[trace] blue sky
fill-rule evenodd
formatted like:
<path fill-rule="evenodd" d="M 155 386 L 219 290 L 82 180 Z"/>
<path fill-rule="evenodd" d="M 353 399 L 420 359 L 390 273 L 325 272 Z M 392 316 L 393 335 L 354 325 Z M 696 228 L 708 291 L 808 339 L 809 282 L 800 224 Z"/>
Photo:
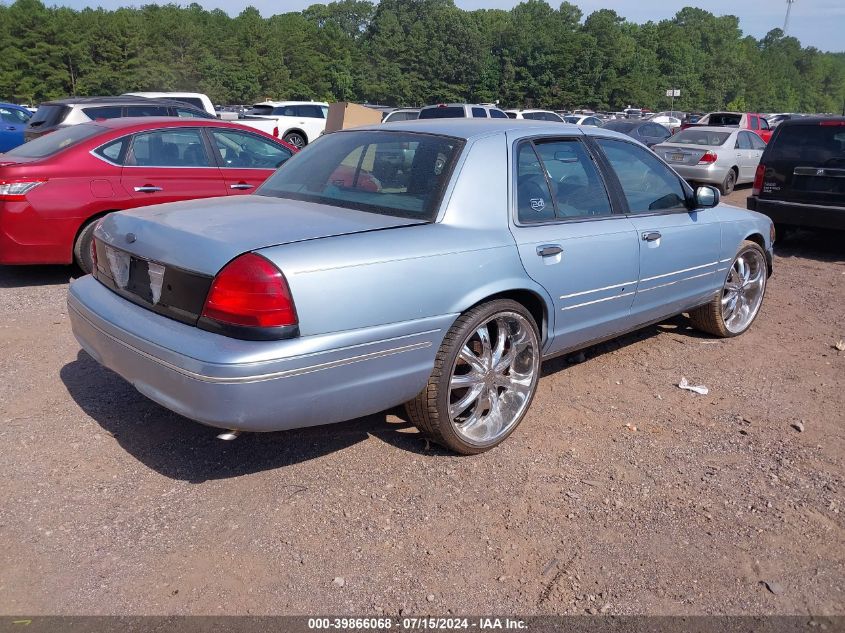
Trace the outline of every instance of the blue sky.
<path fill-rule="evenodd" d="M 585 14 L 603 8 L 613 9 L 628 19 L 636 22 L 655 21 L 671 17 L 683 6 L 697 6 L 717 14 L 738 14 L 742 31 L 759 38 L 773 28 L 782 27 L 787 5 L 786 0 L 718 0 L 675 2 L 667 0 L 573 0 Z M 806 46 L 814 46 L 825 51 L 845 51 L 845 0 L 796 0 L 792 9 L 789 34 L 795 36 Z M 259 9 L 263 15 L 300 10 L 316 2 L 311 0 L 197 0 L 199 4 L 209 9 L 221 8 L 234 15 L 250 4 Z M 153 3 L 148 0 L 45 0 L 49 4 L 56 4 L 79 8 L 88 6 L 112 8 Z M 456 0 L 456 4 L 465 9 L 488 8 L 510 8 L 516 4 L 516 0 Z M 559 3 L 554 0 L 550 4 L 557 7 Z"/>

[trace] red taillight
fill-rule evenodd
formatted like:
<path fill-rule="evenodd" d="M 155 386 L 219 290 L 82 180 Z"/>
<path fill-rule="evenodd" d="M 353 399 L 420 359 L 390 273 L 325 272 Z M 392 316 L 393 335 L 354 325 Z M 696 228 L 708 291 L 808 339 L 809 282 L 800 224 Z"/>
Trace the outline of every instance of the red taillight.
<path fill-rule="evenodd" d="M 711 150 L 707 150 L 704 154 L 700 159 L 698 164 L 708 164 L 715 163 L 717 159 L 717 154 Z"/>
<path fill-rule="evenodd" d="M 231 261 L 218 273 L 213 282 L 204 306 L 202 316 L 224 324 L 249 327 L 271 328 L 297 325 L 298 321 L 294 304 L 286 281 L 280 270 L 263 257 L 250 252 Z"/>
<path fill-rule="evenodd" d="M 273 136 L 277 138 L 279 138 L 279 129 L 276 125 L 273 130 Z"/>
<path fill-rule="evenodd" d="M 20 179 L 5 181 L 0 181 L 0 200 L 15 201 L 20 201 L 25 200 L 26 196 L 29 191 L 45 183 L 47 179 L 42 178 L 38 179 Z"/>
<path fill-rule="evenodd" d="M 755 173 L 752 189 L 752 195 L 756 196 L 760 195 L 762 189 L 765 170 L 765 165 L 761 163 L 757 167 Z"/>

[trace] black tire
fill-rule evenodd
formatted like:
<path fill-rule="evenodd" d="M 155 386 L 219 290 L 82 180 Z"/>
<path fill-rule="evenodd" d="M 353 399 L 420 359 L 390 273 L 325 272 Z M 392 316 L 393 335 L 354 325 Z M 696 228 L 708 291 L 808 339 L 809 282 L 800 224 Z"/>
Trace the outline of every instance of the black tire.
<path fill-rule="evenodd" d="M 291 145 L 295 146 L 299 149 L 303 148 L 307 143 L 304 135 L 298 132 L 289 132 L 284 136 L 283 140 Z"/>
<path fill-rule="evenodd" d="M 721 185 L 719 185 L 719 190 L 722 195 L 728 195 L 733 192 L 736 185 L 737 176 L 737 172 L 732 168 L 728 173 L 725 178 Z"/>
<path fill-rule="evenodd" d="M 539 379 L 540 337 L 537 325 L 529 311 L 522 305 L 512 300 L 502 299 L 482 304 L 469 310 L 459 317 L 447 333 L 435 358 L 435 364 L 427 385 L 415 398 L 404 405 L 411 422 L 430 439 L 459 454 L 472 455 L 487 451 L 502 443 L 518 427 L 531 405 Z M 496 315 L 505 314 L 516 313 L 525 319 L 530 327 L 536 352 L 533 364 L 534 369 L 528 397 L 515 421 L 504 434 L 489 443 L 477 444 L 468 442 L 456 432 L 449 413 L 450 381 L 461 348 L 479 327 Z"/>
<path fill-rule="evenodd" d="M 98 221 L 101 218 L 97 218 L 88 222 L 80 231 L 74 244 L 73 252 L 74 262 L 84 274 L 91 274 L 93 267 L 93 262 L 91 254 L 91 246 L 94 230 Z"/>
<path fill-rule="evenodd" d="M 689 312 L 689 319 L 694 328 L 721 338 L 728 338 L 738 336 L 749 329 L 759 314 L 765 294 L 767 270 L 763 270 L 763 296 L 752 319 L 739 331 L 732 331 L 727 327 L 723 317 L 722 304 L 724 288 L 720 289 L 708 303 Z M 750 250 L 757 251 L 765 269 L 766 263 L 766 255 L 762 248 L 753 241 L 745 240 L 741 245 L 728 271 L 725 283 L 737 258 Z"/>

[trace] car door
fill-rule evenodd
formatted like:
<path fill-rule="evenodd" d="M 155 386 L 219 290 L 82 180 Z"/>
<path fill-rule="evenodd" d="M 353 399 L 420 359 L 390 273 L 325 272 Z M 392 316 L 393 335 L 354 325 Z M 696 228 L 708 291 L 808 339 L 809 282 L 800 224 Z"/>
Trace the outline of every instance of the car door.
<path fill-rule="evenodd" d="M 737 134 L 737 138 L 735 142 L 736 159 L 739 167 L 739 174 L 738 183 L 753 181 L 756 166 L 759 161 L 759 157 L 758 152 L 754 151 L 751 137 L 755 135 L 751 132 L 741 130 Z"/>
<path fill-rule="evenodd" d="M 221 171 L 226 192 L 231 195 L 251 193 L 259 186 L 282 164 L 292 156 L 292 151 L 280 144 L 253 133 L 226 128 L 206 128 L 216 159 Z"/>
<path fill-rule="evenodd" d="M 626 205 L 626 213 L 635 228 L 639 245 L 639 275 L 636 293 L 631 309 L 632 319 L 638 323 L 647 323 L 701 303 L 711 296 L 720 285 L 716 277 L 721 241 L 721 227 L 714 211 L 692 209 L 688 206 L 691 193 L 681 179 L 653 154 L 635 143 L 616 139 L 598 138 L 596 142 L 613 173 Z"/>
<path fill-rule="evenodd" d="M 635 292 L 639 259 L 637 234 L 631 222 L 623 215 L 614 213 L 603 177 L 583 139 L 574 136 L 519 141 L 515 148 L 513 165 L 513 232 L 523 264 L 529 276 L 545 288 L 554 301 L 555 315 L 550 315 L 547 354 L 563 351 L 625 330 Z"/>
<path fill-rule="evenodd" d="M 0 106 L 0 152 L 4 152 L 14 148 L 20 145 L 24 142 L 24 128 L 31 117 L 27 115 L 24 111 L 15 108 Z"/>
<path fill-rule="evenodd" d="M 752 147 L 751 152 L 751 159 L 752 163 L 751 168 L 751 181 L 753 181 L 757 167 L 761 160 L 764 151 L 766 147 L 766 142 L 759 136 L 750 132 L 749 135 Z"/>
<path fill-rule="evenodd" d="M 326 123 L 326 118 L 322 108 L 318 105 L 312 105 L 308 104 L 295 106 L 295 110 L 301 125 L 308 138 L 307 139 L 309 143 L 317 139 L 324 130 Z"/>
<path fill-rule="evenodd" d="M 141 205 L 226 195 L 220 169 L 210 157 L 201 128 L 171 127 L 133 135 L 121 175 L 121 182 L 128 195 Z"/>

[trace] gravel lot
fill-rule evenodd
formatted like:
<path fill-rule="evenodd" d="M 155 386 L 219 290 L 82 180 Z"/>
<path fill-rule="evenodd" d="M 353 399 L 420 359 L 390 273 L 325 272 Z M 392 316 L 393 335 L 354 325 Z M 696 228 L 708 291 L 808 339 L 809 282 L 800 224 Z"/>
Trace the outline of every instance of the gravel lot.
<path fill-rule="evenodd" d="M 575 357 L 547 362 L 534 406 L 518 431 L 500 448 L 479 457 L 458 458 L 426 444 L 398 411 L 305 431 L 243 436 L 230 444 L 214 439 L 215 431 L 180 417 L 151 402 L 80 350 L 69 329 L 65 301 L 69 268 L 0 268 L 0 480 L 4 481 L 0 518 L 0 610 L 7 614 L 444 614 L 452 613 L 845 614 L 845 402 L 845 354 L 832 346 L 845 336 L 845 248 L 842 236 L 802 233 L 779 246 L 766 301 L 752 331 L 735 340 L 717 340 L 690 330 L 681 317 L 586 351 L 584 363 Z M 681 376 L 711 389 L 703 397 L 676 388 Z M 747 187 L 730 197 L 742 206 Z"/>

